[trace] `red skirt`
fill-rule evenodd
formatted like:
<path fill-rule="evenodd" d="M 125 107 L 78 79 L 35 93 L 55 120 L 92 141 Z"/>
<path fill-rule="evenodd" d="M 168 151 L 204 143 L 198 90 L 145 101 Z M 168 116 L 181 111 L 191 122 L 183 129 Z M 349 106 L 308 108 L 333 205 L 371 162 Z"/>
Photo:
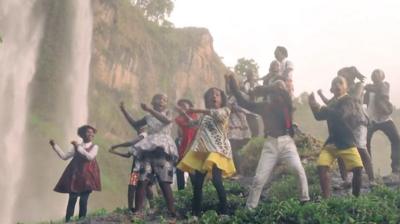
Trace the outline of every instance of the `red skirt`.
<path fill-rule="evenodd" d="M 64 171 L 60 179 L 54 189 L 54 191 L 61 193 L 80 193 L 88 191 L 101 191 L 100 172 L 96 159 L 89 161 L 80 155 L 75 155 Z"/>

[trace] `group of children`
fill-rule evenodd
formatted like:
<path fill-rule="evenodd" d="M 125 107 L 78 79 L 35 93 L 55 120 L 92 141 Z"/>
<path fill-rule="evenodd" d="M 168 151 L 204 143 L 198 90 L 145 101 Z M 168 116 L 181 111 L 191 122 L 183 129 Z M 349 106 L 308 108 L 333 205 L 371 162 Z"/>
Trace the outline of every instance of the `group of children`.
<path fill-rule="evenodd" d="M 180 99 L 175 107 L 178 116 L 173 120 L 171 111 L 167 109 L 168 99 L 163 93 L 154 95 L 150 106 L 141 103 L 141 108 L 148 114 L 140 119 L 134 119 L 121 102 L 120 109 L 127 121 L 138 134 L 134 140 L 112 146 L 109 152 L 126 158 L 133 157 L 133 161 L 128 190 L 128 206 L 137 216 L 142 218 L 145 198 L 151 199 L 153 195 L 151 185 L 158 183 L 171 217 L 177 217 L 171 185 L 176 170 L 177 183 L 179 191 L 185 187 L 185 178 L 184 173 L 188 171 L 193 190 L 192 211 L 195 216 L 201 216 L 202 190 L 205 179 L 209 176 L 217 192 L 219 200 L 219 214 L 227 214 L 227 198 L 222 179 L 235 174 L 238 161 L 237 149 L 245 145 L 251 136 L 245 115 L 258 115 L 263 120 L 265 141 L 247 201 L 246 206 L 250 209 L 257 207 L 263 187 L 269 180 L 275 166 L 283 160 L 299 176 L 300 200 L 303 204 L 310 200 L 306 173 L 303 167 L 293 138 L 294 132 L 293 118 L 294 108 L 292 103 L 293 93 L 293 83 L 292 78 L 293 64 L 286 59 L 288 55 L 286 48 L 278 46 L 275 52 L 276 61 L 271 62 L 269 74 L 263 78 L 263 86 L 251 85 L 250 90 L 242 91 L 232 73 L 225 76 L 228 96 L 222 89 L 210 88 L 204 94 L 205 109 L 195 109 L 192 102 L 187 99 Z M 331 195 L 328 169 L 337 157 L 344 179 L 347 179 L 347 171 L 353 171 L 353 194 L 359 196 L 361 184 L 361 171 L 364 166 L 372 184 L 374 179 L 370 156 L 371 150 L 370 144 L 373 133 L 381 129 L 389 138 L 392 144 L 392 169 L 394 173 L 399 173 L 400 148 L 399 135 L 390 115 L 394 108 L 389 101 L 389 84 L 384 81 L 384 73 L 380 70 L 375 70 L 372 75 L 373 84 L 363 86 L 364 77 L 353 66 L 340 70 L 332 82 L 331 92 L 335 95 L 329 100 L 319 91 L 321 97 L 326 106 L 320 106 L 312 93 L 309 98 L 309 104 L 316 120 L 327 120 L 329 137 L 318 158 L 318 169 L 323 197 L 327 198 Z M 88 197 L 92 191 L 101 190 L 99 169 L 95 158 L 99 147 L 92 143 L 96 129 L 88 124 L 78 128 L 78 135 L 83 139 L 83 143 L 71 142 L 74 147 L 65 154 L 53 140 L 49 142 L 61 159 L 73 158 L 56 186 L 55 191 L 69 194 L 66 221 L 70 221 L 78 197 L 80 197 L 79 218 L 86 215 Z M 178 138 L 175 142 L 171 135 L 173 121 L 178 125 Z M 117 151 L 121 147 L 127 147 L 128 151 Z M 366 112 L 363 108 L 363 101 L 368 105 Z"/>
<path fill-rule="evenodd" d="M 396 127 L 390 116 L 393 111 L 393 106 L 389 100 L 389 83 L 385 82 L 385 75 L 383 71 L 379 69 L 374 70 L 371 76 L 372 84 L 364 85 L 365 77 L 354 67 L 346 67 L 339 70 L 331 85 L 331 91 L 334 95 L 332 99 L 327 99 L 319 89 L 318 93 L 322 100 L 327 105 L 321 106 L 316 100 L 314 94 L 309 95 L 309 104 L 314 116 L 318 120 L 326 120 L 328 125 L 329 136 L 318 158 L 318 171 L 320 179 L 321 190 L 324 197 L 329 197 L 331 194 L 328 172 L 330 166 L 337 157 L 343 180 L 347 181 L 347 171 L 353 171 L 352 187 L 353 195 L 358 196 L 360 192 L 361 184 L 361 170 L 365 168 L 371 186 L 375 186 L 374 176 L 371 159 L 371 139 L 375 131 L 380 130 L 388 137 L 391 143 L 391 162 L 392 172 L 396 177 L 400 174 L 399 170 L 400 154 L 400 138 Z M 363 106 L 363 103 L 367 105 L 366 110 Z"/>

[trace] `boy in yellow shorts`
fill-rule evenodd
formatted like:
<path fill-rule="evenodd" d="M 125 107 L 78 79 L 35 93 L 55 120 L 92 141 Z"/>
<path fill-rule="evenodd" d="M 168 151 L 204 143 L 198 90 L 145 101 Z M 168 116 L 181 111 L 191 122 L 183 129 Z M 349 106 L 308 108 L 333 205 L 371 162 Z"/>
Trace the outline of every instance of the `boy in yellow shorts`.
<path fill-rule="evenodd" d="M 331 91 L 334 95 L 334 98 L 328 106 L 320 106 L 317 102 L 313 93 L 309 97 L 309 105 L 317 121 L 326 120 L 328 125 L 329 136 L 319 156 L 318 163 L 318 171 L 322 193 L 324 198 L 328 198 L 331 196 L 330 181 L 328 174 L 329 169 L 332 163 L 339 157 L 344 161 L 346 169 L 353 172 L 352 189 L 353 196 L 359 196 L 361 185 L 361 173 L 363 166 L 361 158 L 356 147 L 356 142 L 353 133 L 353 129 L 358 126 L 356 103 L 353 98 L 348 95 L 347 94 L 348 87 L 346 81 L 343 77 L 336 77 L 332 82 Z"/>

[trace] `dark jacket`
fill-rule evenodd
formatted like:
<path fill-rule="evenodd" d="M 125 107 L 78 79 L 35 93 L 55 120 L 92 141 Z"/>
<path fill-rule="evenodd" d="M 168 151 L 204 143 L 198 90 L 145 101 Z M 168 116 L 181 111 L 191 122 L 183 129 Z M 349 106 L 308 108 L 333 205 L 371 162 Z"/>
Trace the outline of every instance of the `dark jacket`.
<path fill-rule="evenodd" d="M 329 136 L 325 144 L 333 144 L 339 149 L 345 149 L 356 146 L 354 137 L 353 133 L 353 129 L 359 126 L 361 121 L 359 119 L 358 103 L 355 99 L 348 95 L 346 95 L 339 99 L 335 99 L 330 102 L 327 107 L 321 107 L 319 110 L 313 109 L 313 113 L 315 118 L 320 121 L 323 120 L 327 120 Z"/>
<path fill-rule="evenodd" d="M 239 105 L 244 108 L 252 112 L 260 115 L 263 120 L 265 136 L 270 136 L 276 138 L 281 136 L 288 135 L 293 136 L 294 133 L 293 128 L 292 119 L 293 121 L 293 107 L 291 98 L 288 92 L 274 87 L 273 86 L 269 87 L 264 86 L 256 89 L 262 92 L 262 95 L 267 95 L 271 97 L 271 102 L 261 101 L 263 102 L 253 102 L 244 98 L 239 90 L 235 80 L 231 79 L 229 82 L 230 87 Z"/>

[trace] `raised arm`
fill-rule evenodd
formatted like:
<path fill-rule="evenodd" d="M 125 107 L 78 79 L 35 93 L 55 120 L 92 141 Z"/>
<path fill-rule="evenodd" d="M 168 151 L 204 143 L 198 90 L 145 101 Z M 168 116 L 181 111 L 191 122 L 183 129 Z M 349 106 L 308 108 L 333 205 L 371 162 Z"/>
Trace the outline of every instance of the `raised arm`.
<path fill-rule="evenodd" d="M 197 113 L 201 113 L 206 115 L 210 115 L 211 114 L 210 110 L 206 109 L 191 109 L 193 108 L 189 109 L 190 112 Z"/>
<path fill-rule="evenodd" d="M 139 142 L 144 139 L 145 136 L 142 134 L 140 135 L 132 141 L 125 142 L 120 144 L 114 145 L 110 147 L 109 152 L 116 155 L 123 157 L 128 158 L 132 156 L 132 154 L 128 152 L 127 153 L 123 153 L 116 151 L 117 148 L 124 147 L 131 147 L 135 145 Z"/>
<path fill-rule="evenodd" d="M 228 81 L 230 89 L 235 97 L 239 105 L 244 108 L 251 111 L 255 111 L 257 107 L 257 105 L 256 103 L 251 101 L 244 98 L 240 91 L 236 81 L 232 75 L 225 76 Z"/>
<path fill-rule="evenodd" d="M 126 110 L 125 106 L 123 102 L 121 102 L 120 105 L 120 109 L 123 114 L 125 118 L 132 127 L 136 129 L 137 125 L 137 121 L 135 121 L 132 117 Z"/>
<path fill-rule="evenodd" d="M 186 121 L 187 122 L 183 122 L 183 120 L 179 119 L 175 119 L 176 123 L 179 125 L 186 125 L 194 120 L 182 109 L 182 108 L 177 105 L 178 106 L 175 106 L 176 111 L 181 115 L 183 116 Z"/>
<path fill-rule="evenodd" d="M 320 88 L 317 92 L 319 96 L 326 106 L 329 102 L 329 99 L 324 95 L 321 89 Z"/>
<path fill-rule="evenodd" d="M 147 106 L 146 104 L 142 103 L 141 106 L 143 110 L 151 114 L 152 115 L 161 122 L 167 125 L 168 123 L 169 125 L 172 121 L 172 120 L 168 115 L 166 116 L 163 114 Z"/>
<path fill-rule="evenodd" d="M 326 107 L 321 107 L 317 101 L 316 101 L 314 93 L 312 93 L 309 97 L 309 105 L 311 109 L 316 120 L 320 121 L 323 120 L 327 120 L 329 116 L 330 112 L 330 110 Z"/>
<path fill-rule="evenodd" d="M 75 150 L 74 148 L 70 149 L 69 151 L 65 152 L 53 141 L 55 140 L 50 140 L 50 142 L 49 142 L 52 148 L 56 153 L 59 157 L 60 158 L 63 160 L 67 160 L 72 157 L 74 156 Z"/>

